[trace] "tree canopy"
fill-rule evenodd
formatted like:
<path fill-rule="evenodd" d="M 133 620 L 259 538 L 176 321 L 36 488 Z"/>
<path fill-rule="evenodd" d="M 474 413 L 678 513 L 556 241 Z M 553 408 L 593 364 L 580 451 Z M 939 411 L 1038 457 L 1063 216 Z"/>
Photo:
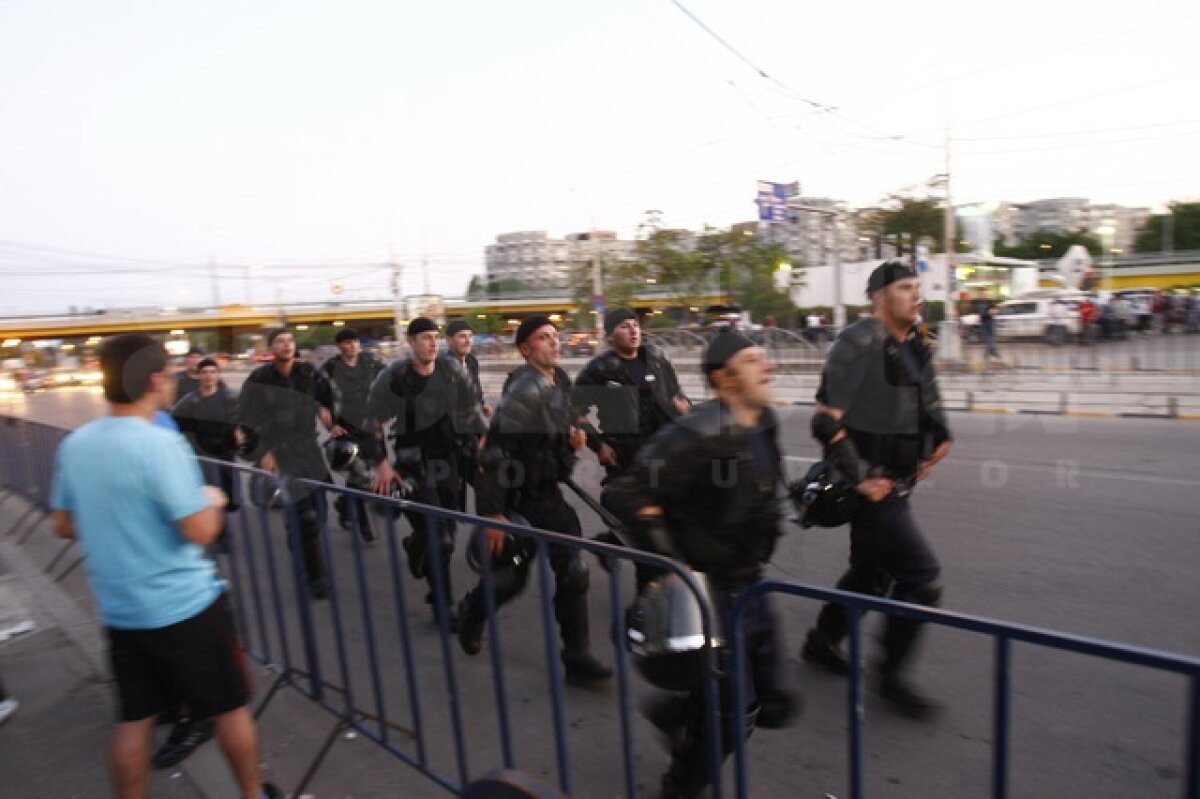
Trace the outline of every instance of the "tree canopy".
<path fill-rule="evenodd" d="M 1170 213 L 1153 215 L 1148 219 L 1134 243 L 1134 252 L 1161 252 L 1165 250 L 1189 250 L 1200 249 L 1200 202 L 1174 202 L 1169 204 Z"/>

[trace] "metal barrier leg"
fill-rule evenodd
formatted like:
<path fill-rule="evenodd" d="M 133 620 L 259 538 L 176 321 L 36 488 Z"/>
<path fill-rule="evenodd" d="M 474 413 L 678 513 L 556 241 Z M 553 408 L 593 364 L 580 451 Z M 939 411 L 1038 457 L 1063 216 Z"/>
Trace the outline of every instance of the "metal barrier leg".
<path fill-rule="evenodd" d="M 38 510 L 36 507 L 28 508 L 9 529 L 5 534 L 6 537 L 13 535 L 23 526 L 26 519 Z M 20 543 L 24 543 L 22 540 Z"/>
<path fill-rule="evenodd" d="M 300 781 L 290 794 L 294 796 L 300 796 L 304 794 L 305 789 L 318 770 L 338 737 L 344 730 L 348 729 L 353 725 L 349 719 L 338 719 L 313 761 L 302 777 Z"/>
<path fill-rule="evenodd" d="M 1186 766 L 1186 779 L 1184 793 L 1185 799 L 1200 799 L 1200 676 L 1193 675 L 1189 682 L 1190 703 L 1189 722 L 1187 735 Z"/>
<path fill-rule="evenodd" d="M 554 592 L 551 581 L 552 570 L 545 541 L 538 541 L 536 560 L 540 593 L 545 652 L 549 673 L 554 733 L 556 738 L 556 753 L 560 788 L 567 797 L 572 793 L 566 738 L 566 726 L 563 697 L 561 660 L 558 655 L 557 635 L 558 627 L 552 612 Z"/>
<path fill-rule="evenodd" d="M 60 549 L 51 560 L 44 570 L 47 573 L 52 573 L 59 562 L 74 545 L 74 540 L 68 540 L 64 541 Z"/>
<path fill-rule="evenodd" d="M 1008 792 L 1009 751 L 1009 735 L 1011 704 L 1010 672 L 1011 660 L 1011 641 L 1006 637 L 997 637 L 996 642 L 995 659 L 994 728 L 993 739 L 993 799 L 1005 799 Z"/>
<path fill-rule="evenodd" d="M 865 748 L 864 733 L 865 716 L 864 695 L 864 649 L 862 639 L 862 611 L 857 607 L 849 607 L 848 612 L 848 635 L 850 663 L 848 713 L 850 720 L 849 762 L 850 768 L 850 799 L 864 799 L 865 794 L 864 775 Z"/>
<path fill-rule="evenodd" d="M 68 576 L 78 567 L 84 562 L 85 556 L 81 555 L 73 561 L 58 577 L 54 578 L 55 583 L 61 582 Z"/>

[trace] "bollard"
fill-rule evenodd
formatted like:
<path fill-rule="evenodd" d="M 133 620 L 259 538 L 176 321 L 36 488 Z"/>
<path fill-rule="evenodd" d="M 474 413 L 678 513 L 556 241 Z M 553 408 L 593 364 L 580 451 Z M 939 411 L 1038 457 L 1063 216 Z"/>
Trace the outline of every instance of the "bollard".
<path fill-rule="evenodd" d="M 1069 412 L 1069 393 L 1064 391 L 1060 393 L 1060 404 L 1059 413 L 1066 416 Z"/>
<path fill-rule="evenodd" d="M 1167 417 L 1173 419 L 1178 418 L 1178 406 L 1179 404 L 1177 396 L 1172 395 L 1167 397 Z"/>

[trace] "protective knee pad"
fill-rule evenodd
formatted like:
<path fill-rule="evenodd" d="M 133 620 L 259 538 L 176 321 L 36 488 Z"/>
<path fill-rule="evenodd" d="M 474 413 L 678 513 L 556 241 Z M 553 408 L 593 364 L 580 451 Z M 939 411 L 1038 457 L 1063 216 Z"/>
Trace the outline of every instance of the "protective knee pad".
<path fill-rule="evenodd" d="M 556 572 L 556 585 L 557 593 L 564 595 L 581 595 L 587 593 L 590 582 L 590 572 L 588 566 L 579 555 L 575 554 L 568 562 L 564 568 Z"/>
<path fill-rule="evenodd" d="M 943 593 L 943 586 L 935 581 L 914 586 L 897 584 L 892 593 L 893 598 L 897 600 L 925 606 L 935 607 L 940 605 L 940 601 Z"/>

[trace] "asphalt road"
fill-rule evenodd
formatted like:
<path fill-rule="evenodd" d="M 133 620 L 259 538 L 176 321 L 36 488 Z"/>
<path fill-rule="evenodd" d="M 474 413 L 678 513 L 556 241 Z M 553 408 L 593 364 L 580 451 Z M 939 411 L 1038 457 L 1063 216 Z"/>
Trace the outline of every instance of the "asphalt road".
<path fill-rule="evenodd" d="M 1200 490 L 1200 426 L 1187 422 L 955 413 L 951 420 L 958 440 L 950 457 L 914 497 L 917 516 L 944 565 L 947 609 L 1186 654 L 1200 655 L 1200 628 L 1193 613 L 1200 604 L 1200 530 L 1193 503 Z M 1176 797 L 1183 791 L 1187 687 L 1182 679 L 1131 667 L 1019 645 L 1014 647 L 1011 797 Z M 931 629 L 913 676 L 947 704 L 943 715 L 923 724 L 896 716 L 872 696 L 867 701 L 868 792 L 871 797 L 971 797 L 988 795 L 991 758 L 991 641 L 946 629 Z M 765 797 L 846 795 L 846 698 L 842 681 L 799 664 L 795 650 L 818 609 L 810 602 L 780 596 L 788 674 L 808 701 L 805 715 L 788 731 L 758 731 L 751 742 L 752 795 Z M 541 637 L 529 591 L 502 614 L 507 674 L 518 718 L 517 761 L 535 773 L 554 774 L 540 665 Z M 570 692 L 568 717 L 577 797 L 622 795 L 613 692 Z M 800 531 L 789 526 L 769 572 L 777 578 L 831 586 L 845 565 L 848 541 L 844 531 Z M 488 762 L 494 747 L 488 659 L 466 658 L 452 646 L 473 763 Z M 71 427 L 104 411 L 97 393 L 77 390 L 4 398 L 0 412 Z M 336 747 L 312 786 L 317 795 L 338 795 L 375 795 L 361 781 L 388 773 L 394 766 L 364 767 Z M 818 453 L 807 435 L 808 409 L 787 407 L 781 415 L 790 470 L 801 473 Z M 438 637 L 418 600 L 410 612 L 425 647 L 416 668 L 436 677 L 444 671 Z M 640 722 L 638 754 L 642 783 L 653 786 L 666 760 Z M 607 615 L 602 572 L 593 568 L 593 634 L 603 652 Z M 268 733 L 268 755 L 305 744 L 295 723 Z M 589 456 L 576 470 L 581 483 L 595 487 L 598 467 Z M 381 647 L 397 647 L 395 631 L 380 625 Z M 459 557 L 455 573 L 457 594 L 470 584 Z M 385 547 L 366 551 L 380 563 L 368 570 L 384 573 Z M 599 530 L 598 519 L 583 510 L 584 529 Z M 427 725 L 444 735 L 441 718 L 428 714 Z M 453 769 L 448 747 L 432 756 Z M 384 586 L 379 589 L 378 607 L 389 605 Z M 350 541 L 338 538 L 338 551 L 351 552 Z M 410 586 L 417 601 L 424 586 Z"/>

